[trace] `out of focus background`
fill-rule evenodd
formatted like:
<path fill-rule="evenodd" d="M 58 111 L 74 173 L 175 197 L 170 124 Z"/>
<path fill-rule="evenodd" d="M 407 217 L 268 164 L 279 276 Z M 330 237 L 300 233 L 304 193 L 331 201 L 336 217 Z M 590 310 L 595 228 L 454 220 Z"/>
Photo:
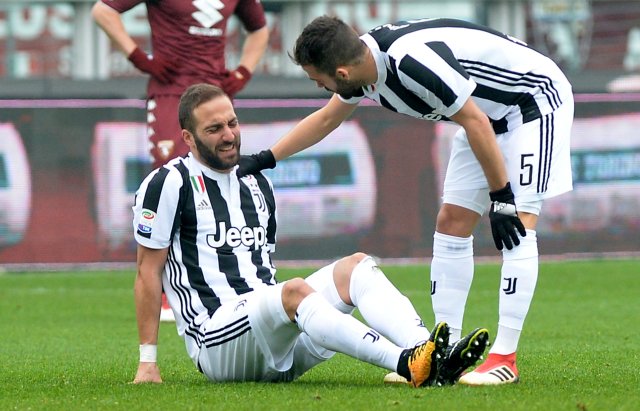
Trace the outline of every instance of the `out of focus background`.
<path fill-rule="evenodd" d="M 0 0 L 0 265 L 5 268 L 43 265 L 135 262 L 135 248 L 131 226 L 131 207 L 135 190 L 150 169 L 145 124 L 144 102 L 147 77 L 136 70 L 97 27 L 89 14 L 94 1 Z M 269 147 L 299 120 L 325 103 L 330 94 L 316 87 L 286 55 L 304 26 L 320 14 L 336 14 L 362 32 L 381 24 L 403 19 L 430 17 L 453 17 L 484 24 L 519 38 L 556 60 L 574 85 L 577 112 L 571 141 L 575 191 L 545 202 L 538 232 L 541 255 L 605 255 L 631 254 L 640 250 L 640 25 L 640 1 L 591 0 L 409 0 L 349 1 L 263 0 L 271 35 L 269 49 L 249 86 L 237 96 L 236 105 L 243 131 L 243 152 L 250 153 Z M 362 249 L 383 258 L 429 258 L 443 172 L 454 127 L 401 116 L 372 105 L 362 105 L 354 116 L 321 144 L 283 162 L 270 174 L 277 191 L 280 226 L 277 260 L 326 259 Z M 143 49 L 150 51 L 145 7 L 141 6 L 123 15 L 125 25 Z M 244 33 L 235 19 L 229 28 L 228 67 L 236 67 Z M 475 255 L 497 256 L 486 220 L 475 233 Z"/>

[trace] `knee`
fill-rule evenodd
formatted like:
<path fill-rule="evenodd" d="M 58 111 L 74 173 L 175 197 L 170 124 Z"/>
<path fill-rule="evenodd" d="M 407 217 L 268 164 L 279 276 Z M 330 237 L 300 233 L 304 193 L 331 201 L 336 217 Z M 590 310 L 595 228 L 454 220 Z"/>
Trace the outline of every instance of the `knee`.
<path fill-rule="evenodd" d="M 368 256 L 367 254 L 361 252 L 357 252 L 349 256 L 344 257 L 335 264 L 333 275 L 334 283 L 339 295 L 343 302 L 349 305 L 353 305 L 353 304 L 350 294 L 350 285 L 353 272 L 356 266 Z"/>
<path fill-rule="evenodd" d="M 297 309 L 303 299 L 310 294 L 314 292 L 314 290 L 303 278 L 294 278 L 285 282 L 282 288 L 282 292 L 281 297 L 283 306 L 287 314 L 292 321 L 294 320 Z"/>
<path fill-rule="evenodd" d="M 443 234 L 460 237 L 469 237 L 472 233 L 474 228 L 480 219 L 480 215 L 471 210 L 459 206 L 447 204 L 444 204 L 438 213 L 436 221 L 436 231 Z"/>
<path fill-rule="evenodd" d="M 349 263 L 352 267 L 353 268 L 363 260 L 368 257 L 369 257 L 368 254 L 361 252 L 355 252 L 355 253 L 349 256 L 345 257 L 349 262 Z"/>
<path fill-rule="evenodd" d="M 314 291 L 309 284 L 305 282 L 303 278 L 292 278 L 284 283 L 282 290 L 282 295 L 283 301 L 288 301 L 297 299 L 301 299 L 300 300 L 310 293 Z"/>
<path fill-rule="evenodd" d="M 344 257 L 337 262 L 334 271 L 334 279 L 344 278 L 349 279 L 355 267 L 363 260 L 369 256 L 365 253 L 359 252 L 354 253 L 354 254 Z"/>

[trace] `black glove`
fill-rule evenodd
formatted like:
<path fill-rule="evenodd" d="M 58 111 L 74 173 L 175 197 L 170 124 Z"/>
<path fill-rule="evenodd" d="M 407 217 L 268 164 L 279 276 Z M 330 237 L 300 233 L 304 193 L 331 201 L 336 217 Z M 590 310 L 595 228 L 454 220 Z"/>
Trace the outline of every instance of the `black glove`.
<path fill-rule="evenodd" d="M 239 166 L 236 172 L 239 178 L 251 174 L 255 174 L 265 169 L 273 169 L 276 165 L 276 161 L 271 150 L 264 150 L 256 154 L 240 156 L 239 162 Z"/>
<path fill-rule="evenodd" d="M 513 195 L 509 181 L 504 188 L 489 193 L 491 201 L 491 206 L 489 215 L 494 242 L 498 250 L 503 250 L 503 245 L 509 250 L 513 249 L 513 243 L 517 246 L 520 242 L 516 229 L 522 237 L 526 236 L 526 232 L 524 226 L 518 216 Z"/>

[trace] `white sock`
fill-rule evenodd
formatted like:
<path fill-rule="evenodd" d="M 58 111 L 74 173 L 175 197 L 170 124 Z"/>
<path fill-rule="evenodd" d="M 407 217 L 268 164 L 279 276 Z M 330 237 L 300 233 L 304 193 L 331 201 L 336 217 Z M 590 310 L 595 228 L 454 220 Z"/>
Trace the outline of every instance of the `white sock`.
<path fill-rule="evenodd" d="M 313 342 L 329 350 L 343 353 L 358 359 L 390 370 L 395 372 L 403 348 L 398 347 L 374 330 L 368 327 L 350 315 L 342 313 L 332 306 L 319 293 L 314 292 L 302 300 L 296 314 L 296 320 L 299 328 L 309 336 Z"/>
<path fill-rule="evenodd" d="M 405 296 L 393 285 L 379 268 L 373 258 L 367 257 L 360 262 L 354 269 L 351 276 L 350 289 L 350 296 L 353 303 L 359 310 L 365 321 L 372 327 L 400 347 L 409 348 L 428 340 L 430 334 L 409 299 Z"/>
<path fill-rule="evenodd" d="M 503 262 L 499 295 L 499 328 L 494 342 L 490 350 L 491 353 L 506 354 L 516 352 L 522 328 L 534 294 L 538 276 L 538 252 L 536 232 L 532 230 L 527 230 L 527 235 L 520 238 L 521 244 L 510 250 L 503 249 Z"/>
<path fill-rule="evenodd" d="M 500 325 L 499 324 L 498 329 L 496 336 L 496 339 L 492 345 L 489 352 L 496 354 L 507 355 L 516 352 L 518 342 L 521 334 L 521 330 L 514 329 Z"/>
<path fill-rule="evenodd" d="M 430 277 L 431 281 L 431 298 L 436 324 L 443 321 L 447 322 L 451 330 L 450 341 L 454 342 L 460 339 L 466 302 L 474 275 L 473 246 L 473 236 L 466 238 L 455 237 L 436 232 L 434 235 L 433 254 Z"/>

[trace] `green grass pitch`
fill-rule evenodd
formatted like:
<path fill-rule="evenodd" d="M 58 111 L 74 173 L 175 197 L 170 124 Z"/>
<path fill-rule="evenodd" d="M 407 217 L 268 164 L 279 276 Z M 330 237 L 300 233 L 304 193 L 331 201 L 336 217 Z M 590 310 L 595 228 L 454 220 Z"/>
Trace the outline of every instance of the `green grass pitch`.
<path fill-rule="evenodd" d="M 537 292 L 526 322 L 519 349 L 520 384 L 500 387 L 452 387 L 417 389 L 401 386 L 386 386 L 381 382 L 386 371 L 339 354 L 291 384 L 241 383 L 212 384 L 192 366 L 173 324 L 161 324 L 159 359 L 164 385 L 130 385 L 137 365 L 138 346 L 132 289 L 134 273 L 130 271 L 105 272 L 7 273 L 0 275 L 0 410 L 120 410 L 419 410 L 640 410 L 640 260 L 595 260 L 541 263 Z M 478 265 L 468 305 L 464 333 L 476 326 L 486 326 L 494 336 L 497 325 L 497 290 L 500 284 L 497 264 Z M 434 323 L 427 291 L 428 268 L 424 266 L 383 266 L 387 275 L 414 303 L 427 324 Z M 279 279 L 310 273 L 311 269 L 280 269 Z"/>

